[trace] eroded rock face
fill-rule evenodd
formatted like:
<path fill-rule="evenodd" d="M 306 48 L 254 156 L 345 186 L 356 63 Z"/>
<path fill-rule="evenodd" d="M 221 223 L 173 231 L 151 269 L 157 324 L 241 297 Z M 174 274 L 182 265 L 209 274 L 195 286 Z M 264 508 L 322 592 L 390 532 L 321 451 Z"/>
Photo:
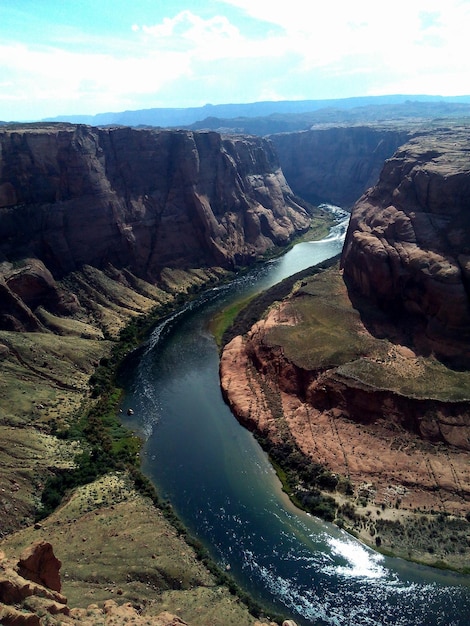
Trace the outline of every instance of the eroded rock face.
<path fill-rule="evenodd" d="M 18 564 L 18 571 L 20 575 L 27 579 L 47 587 L 52 590 L 59 592 L 61 591 L 60 571 L 61 563 L 55 556 L 51 544 L 44 541 L 38 541 L 27 548 L 21 555 Z"/>
<path fill-rule="evenodd" d="M 370 187 L 376 183 L 385 160 L 391 157 L 400 145 L 405 143 L 414 133 L 410 130 L 403 130 L 377 126 L 353 126 L 349 127 L 335 127 L 288 133 L 282 133 L 270 136 L 277 149 L 283 171 L 290 185 L 296 194 L 315 203 L 327 201 L 348 208 Z"/>
<path fill-rule="evenodd" d="M 288 297 L 270 305 L 257 323 L 224 346 L 220 363 L 220 380 L 225 399 L 240 422 L 260 436 L 271 456 L 296 472 L 303 462 L 302 476 L 317 472 L 319 464 L 341 480 L 334 489 L 317 481 L 316 488 L 327 489 L 328 496 L 336 499 L 338 518 L 343 512 L 344 496 L 348 497 L 355 515 L 361 515 L 357 504 L 364 491 L 374 505 L 365 516 L 378 513 L 377 528 L 390 525 L 391 533 L 380 543 L 409 559 L 410 544 L 407 538 L 413 536 L 413 546 L 429 563 L 429 547 L 434 539 L 431 532 L 418 541 L 413 533 L 402 533 L 402 526 L 425 511 L 435 514 L 444 511 L 460 520 L 462 548 L 458 553 L 445 545 L 444 536 L 454 536 L 453 530 L 436 532 L 432 552 L 453 568 L 465 568 L 468 558 L 466 515 L 470 515 L 470 428 L 467 372 L 456 372 L 436 363 L 435 359 L 418 356 L 409 347 L 370 335 L 350 302 L 340 272 L 334 267 L 310 278 L 296 280 Z M 371 541 L 365 525 L 357 523 L 355 530 L 366 543 Z M 305 490 L 312 487 L 305 478 L 295 497 L 301 498 Z M 345 476 L 351 488 L 345 491 L 339 486 Z M 448 394 L 461 389 L 461 398 Z M 349 330 L 345 336 L 341 332 L 340 326 Z M 291 455 L 295 446 L 300 454 Z"/>
<path fill-rule="evenodd" d="M 67 604 L 67 598 L 60 594 L 60 584 L 59 571 L 61 563 L 54 555 L 51 543 L 41 541 L 27 548 L 17 564 L 0 551 L 0 623 L 5 626 L 39 626 L 46 623 L 52 626 L 76 625 L 95 626 L 102 624 L 111 624 L 118 626 L 127 624 L 157 626 L 187 626 L 187 622 L 166 611 L 155 615 L 141 615 L 141 612 L 128 602 L 120 605 L 115 600 L 107 600 L 101 608 L 96 603 L 85 608 L 70 608 Z"/>
<path fill-rule="evenodd" d="M 214 132 L 203 132 L 134 130 L 129 128 L 105 129 L 77 126 L 38 128 L 34 126 L 20 130 L 7 130 L 0 133 L 1 156 L 0 201 L 3 241 L 0 249 L 8 259 L 24 255 L 25 250 L 41 260 L 56 278 L 87 263 L 99 268 L 106 261 L 118 266 L 129 265 L 132 271 L 148 276 L 165 266 L 216 262 L 228 265 L 250 260 L 274 244 L 286 243 L 295 231 L 308 227 L 308 216 L 305 210 L 294 202 L 270 143 L 257 138 L 237 137 L 225 138 Z"/>
<path fill-rule="evenodd" d="M 387 311 L 411 332 L 412 340 L 419 349 L 466 367 L 470 362 L 470 148 L 470 141 L 467 129 L 448 131 L 444 130 L 413 139 L 385 163 L 378 184 L 364 195 L 354 206 L 343 252 L 342 265 L 352 296 L 358 295 Z"/>
<path fill-rule="evenodd" d="M 251 137 L 224 137 L 214 132 L 138 130 L 127 128 L 101 129 L 77 125 L 32 125 L 3 128 L 0 133 L 0 266 L 2 299 L 5 304 L 0 312 L 0 328 L 34 330 L 38 323 L 31 314 L 40 303 L 55 314 L 65 314 L 75 307 L 74 299 L 61 292 L 55 281 L 86 265 L 102 268 L 110 264 L 117 268 L 124 268 L 153 283 L 158 282 L 162 268 L 217 266 L 228 268 L 249 263 L 273 246 L 286 244 L 295 233 L 307 229 L 310 221 L 308 211 L 297 202 L 285 180 L 271 144 L 263 139 Z"/>

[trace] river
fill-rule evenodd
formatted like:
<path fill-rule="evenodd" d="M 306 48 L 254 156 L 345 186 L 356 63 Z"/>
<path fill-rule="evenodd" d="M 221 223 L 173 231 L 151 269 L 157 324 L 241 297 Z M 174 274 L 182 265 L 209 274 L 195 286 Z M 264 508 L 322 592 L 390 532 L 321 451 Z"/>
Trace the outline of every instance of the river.
<path fill-rule="evenodd" d="M 169 500 L 187 529 L 208 548 L 215 561 L 229 570 L 239 584 L 258 600 L 302 624 L 345 626 L 468 626 L 470 622 L 470 578 L 383 556 L 362 544 L 340 529 L 296 509 L 281 490 L 280 484 L 266 456 L 250 432 L 239 425 L 222 398 L 218 374 L 218 349 L 208 327 L 214 313 L 237 299 L 262 290 L 299 271 L 336 255 L 341 251 L 347 221 L 343 220 L 324 241 L 300 243 L 280 258 L 263 264 L 225 286 L 210 290 L 155 328 L 136 366 L 128 373 L 124 410 L 133 407 L 134 414 L 127 424 L 144 435 L 143 470 L 155 485 L 161 497 Z"/>

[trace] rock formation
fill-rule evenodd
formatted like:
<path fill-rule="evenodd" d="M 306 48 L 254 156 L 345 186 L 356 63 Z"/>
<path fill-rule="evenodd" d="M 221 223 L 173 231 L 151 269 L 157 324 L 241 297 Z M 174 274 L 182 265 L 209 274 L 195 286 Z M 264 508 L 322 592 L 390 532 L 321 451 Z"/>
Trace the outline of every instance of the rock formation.
<path fill-rule="evenodd" d="M 55 557 L 51 544 L 44 541 L 38 541 L 27 548 L 21 555 L 18 564 L 18 571 L 20 575 L 27 579 L 47 587 L 52 590 L 59 592 L 61 591 L 60 573 L 61 562 Z"/>
<path fill-rule="evenodd" d="M 391 320 L 401 320 L 411 342 L 422 352 L 446 359 L 458 366 L 469 366 L 470 358 L 470 142 L 467 129 L 455 130 L 444 129 L 413 139 L 402 147 L 385 163 L 378 184 L 359 199 L 353 209 L 342 258 L 345 278 L 353 298 L 358 296 L 390 313 Z"/>
<path fill-rule="evenodd" d="M 143 616 L 129 603 L 125 603 L 120 606 L 113 600 L 106 601 L 101 609 L 98 605 L 91 605 L 86 608 L 70 608 L 65 597 L 60 594 L 60 561 L 54 556 L 51 544 L 39 540 L 29 547 L 17 563 L 0 552 L 0 623 L 4 626 L 29 626 L 78 624 L 89 626 L 104 624 L 118 626 L 126 624 L 158 626 L 183 626 L 187 623 L 178 617 L 167 612 L 152 616 Z"/>
<path fill-rule="evenodd" d="M 140 626 L 189 626 L 185 620 L 167 610 L 162 610 L 154 606 L 159 601 L 155 598 L 135 604 L 124 599 L 108 599 L 94 603 L 84 607 L 71 607 L 68 603 L 67 598 L 54 588 L 60 577 L 60 562 L 55 558 L 51 544 L 44 541 L 37 541 L 28 547 L 18 562 L 13 558 L 8 558 L 4 552 L 0 551 L 0 623 L 4 626 L 123 626 L 127 625 Z M 255 626 L 278 626 L 278 624 L 264 619 L 260 621 L 248 615 L 239 622 L 234 618 L 235 622 Z M 282 626 L 297 626 L 293 620 L 285 620 Z M 224 623 L 225 616 L 215 614 L 218 621 Z M 204 623 L 200 617 L 196 617 L 196 623 Z M 123 592 L 120 588 L 117 596 L 123 596 Z M 52 581 L 54 587 L 47 585 L 48 580 Z M 195 613 L 201 612 L 201 606 Z M 242 613 L 238 613 L 239 620 Z"/>
<path fill-rule="evenodd" d="M 349 516 L 346 525 L 368 542 L 380 530 L 380 545 L 431 563 L 437 556 L 450 566 L 464 569 L 469 550 L 466 538 L 470 508 L 470 469 L 468 458 L 470 447 L 470 317 L 468 281 L 470 240 L 470 169 L 468 132 L 463 129 L 441 130 L 412 139 L 385 163 L 378 184 L 364 194 L 354 207 L 339 267 L 291 278 L 291 295 L 271 305 L 257 324 L 225 345 L 220 364 L 221 382 L 225 397 L 240 421 L 263 437 L 270 449 L 285 449 L 287 443 L 298 452 L 293 462 L 322 466 L 333 475 L 328 486 L 330 497 L 333 485 L 346 477 L 351 482 L 350 507 L 336 506 L 336 517 Z M 437 534 L 438 511 L 450 516 Z M 431 532 L 421 536 L 413 530 L 426 521 Z M 298 481 L 298 501 L 311 486 Z M 362 519 L 360 511 L 369 501 L 372 505 Z M 452 536 L 459 546 L 459 554 L 452 545 Z M 344 501 L 344 489 L 339 496 L 337 502 Z M 402 529 L 408 526 L 408 539 Z"/>
<path fill-rule="evenodd" d="M 307 229 L 310 221 L 308 211 L 296 201 L 284 178 L 272 146 L 267 140 L 251 137 L 224 137 L 214 132 L 138 130 L 127 128 L 100 129 L 77 125 L 27 125 L 3 127 L 0 132 L 0 253 L 1 328 L 35 330 L 38 324 L 32 313 L 40 304 L 54 314 L 69 314 L 77 305 L 75 298 L 61 289 L 55 282 L 86 265 L 100 269 L 111 265 L 153 283 L 158 282 L 164 268 L 194 268 L 208 266 L 232 267 L 248 264 L 276 245 L 285 245 L 295 233 Z"/>
<path fill-rule="evenodd" d="M 365 190 L 376 183 L 385 160 L 391 156 L 415 132 L 410 129 L 401 129 L 397 126 L 342 126 L 319 128 L 303 131 L 270 135 L 279 155 L 280 162 L 288 183 L 295 193 L 313 203 L 329 202 L 349 209 Z"/>

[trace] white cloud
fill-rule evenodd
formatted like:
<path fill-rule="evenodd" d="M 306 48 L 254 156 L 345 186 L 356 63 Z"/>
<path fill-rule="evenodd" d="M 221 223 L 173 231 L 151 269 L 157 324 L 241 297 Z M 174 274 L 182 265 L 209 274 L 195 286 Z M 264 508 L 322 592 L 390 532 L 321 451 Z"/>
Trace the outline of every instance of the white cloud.
<path fill-rule="evenodd" d="M 0 77 L 9 83 L 9 91 L 2 93 L 2 99 L 17 102 L 25 101 L 23 110 L 13 109 L 10 114 L 2 113 L 2 119 L 24 119 L 29 117 L 52 116 L 65 110 L 76 111 L 78 103 L 83 112 L 94 113 L 106 110 L 121 110 L 129 105 L 138 108 L 138 96 L 159 93 L 166 85 L 191 74 L 186 54 L 168 51 L 164 53 L 120 58 L 113 55 L 96 52 L 80 53 L 52 47 L 35 48 L 20 44 L 1 44 L 0 49 Z M 43 111 L 42 102 L 47 109 Z"/>
<path fill-rule="evenodd" d="M 186 9 L 172 18 L 165 18 L 162 23 L 150 26 L 142 24 L 141 31 L 147 36 L 147 41 L 158 50 L 178 50 L 187 52 L 195 59 L 214 59 L 223 56 L 231 56 L 235 47 L 240 44 L 242 38 L 237 28 L 231 24 L 225 16 L 218 16 L 205 20 Z"/>
<path fill-rule="evenodd" d="M 290 0 L 284 3 L 275 3 L 270 0 L 219 0 L 219 3 L 238 7 L 252 17 L 275 25 L 284 31 L 283 37 L 278 37 L 276 44 L 286 52 L 295 52 L 302 60 L 299 70 L 303 72 L 330 66 L 335 70 L 354 71 L 358 62 L 364 71 L 379 71 L 381 67 L 385 76 L 388 71 L 415 74 L 418 78 L 420 72 L 441 73 L 442 77 L 449 64 L 469 71 L 467 32 L 470 25 L 470 2 L 466 0 L 448 0 L 445 4 L 440 0 L 397 0 L 385 3 L 374 0 L 331 0 L 320 4 L 305 0 Z M 461 85 L 460 89 L 468 89 L 468 85 Z"/>
<path fill-rule="evenodd" d="M 239 37 L 239 32 L 237 28 L 231 24 L 225 16 L 215 16 L 206 20 L 185 9 L 173 18 L 164 18 L 162 23 L 151 26 L 143 26 L 142 30 L 160 39 L 167 38 L 169 39 L 180 38 L 194 44 L 200 45 L 206 37 L 213 41 L 227 41 Z"/>
<path fill-rule="evenodd" d="M 193 63 L 200 61 L 213 61 L 221 59 L 258 58 L 277 56 L 283 52 L 279 47 L 277 39 L 271 37 L 255 39 L 250 39 L 243 35 L 240 31 L 226 16 L 218 15 L 208 19 L 204 19 L 188 10 L 179 13 L 173 18 L 164 18 L 163 22 L 153 25 L 134 26 L 135 31 L 143 33 L 143 39 L 152 50 L 178 50 L 187 52 L 191 57 Z"/>
<path fill-rule="evenodd" d="M 156 23 L 129 21 L 128 32 L 117 38 L 110 33 L 86 32 L 70 27 L 51 30 L 54 36 L 46 39 L 54 45 L 39 45 L 25 36 L 22 41 L 6 31 L 0 42 L 0 82 L 3 86 L 0 119 L 21 119 L 75 112 L 92 113 L 150 106 L 193 106 L 207 102 L 250 101 L 261 99 L 328 98 L 385 93 L 436 93 L 452 95 L 470 92 L 468 79 L 470 75 L 467 28 L 470 23 L 470 0 L 460 0 L 402 0 L 386 3 L 375 0 L 328 0 L 320 4 L 307 0 L 291 0 L 283 3 L 270 0 L 218 0 L 217 14 L 203 12 L 204 2 L 194 5 L 199 7 L 163 17 Z"/>

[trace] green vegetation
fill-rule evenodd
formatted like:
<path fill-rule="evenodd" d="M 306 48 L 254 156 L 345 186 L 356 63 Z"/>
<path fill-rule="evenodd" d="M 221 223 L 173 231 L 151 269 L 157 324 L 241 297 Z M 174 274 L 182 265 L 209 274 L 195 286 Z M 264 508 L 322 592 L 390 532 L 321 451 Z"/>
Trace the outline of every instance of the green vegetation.
<path fill-rule="evenodd" d="M 101 358 L 98 366 L 90 377 L 91 399 L 76 420 L 67 428 L 59 429 L 56 423 L 52 423 L 52 433 L 63 439 L 72 439 L 80 442 L 83 451 L 75 457 L 74 469 L 56 469 L 53 475 L 47 478 L 41 497 L 41 503 L 36 515 L 37 519 L 42 519 L 51 513 L 61 502 L 65 494 L 75 487 L 89 483 L 109 472 L 117 470 L 128 470 L 139 465 L 140 440 L 129 430 L 123 427 L 118 416 L 118 407 L 122 391 L 117 386 L 116 380 L 119 367 L 126 356 L 134 349 L 141 344 L 157 321 L 173 308 L 168 303 L 154 308 L 149 315 L 142 315 L 134 318 L 121 330 L 118 340 L 114 342 L 109 356 Z"/>
<path fill-rule="evenodd" d="M 78 486 L 92 482 L 99 477 L 111 471 L 128 469 L 137 466 L 139 462 L 138 455 L 141 445 L 140 440 L 130 431 L 121 425 L 117 416 L 117 407 L 120 396 L 119 390 L 113 390 L 108 394 L 103 394 L 98 401 L 94 403 L 78 422 L 70 428 L 55 433 L 59 438 L 79 440 L 83 451 L 76 456 L 73 469 L 58 470 L 46 480 L 41 497 L 41 504 L 37 513 L 37 519 L 42 519 L 51 513 L 61 502 L 65 494 L 70 490 Z"/>
<path fill-rule="evenodd" d="M 260 294 L 255 294 L 239 300 L 220 311 L 215 315 L 211 323 L 211 331 L 219 347 L 223 347 L 232 338 L 238 334 L 240 329 L 247 329 L 261 317 L 262 313 L 269 307 L 272 302 L 286 296 L 290 291 L 294 282 L 302 276 L 315 274 L 320 269 L 310 268 L 285 280 L 264 292 Z M 295 245 L 303 241 L 311 241 L 318 240 L 326 236 L 335 223 L 335 219 L 330 213 L 312 209 L 312 220 L 310 229 L 302 235 L 294 239 L 288 246 L 276 249 L 270 249 L 265 258 L 270 259 L 282 254 Z M 328 266 L 330 262 L 325 262 L 320 268 Z"/>
<path fill-rule="evenodd" d="M 245 308 L 256 295 L 252 295 L 240 300 L 217 312 L 213 319 L 211 321 L 210 329 L 219 347 L 222 345 L 222 342 L 225 331 L 233 325 L 234 321 L 241 310 L 245 309 Z"/>
<path fill-rule="evenodd" d="M 250 299 L 245 307 L 240 309 L 233 322 L 223 333 L 221 343 L 222 347 L 231 341 L 235 336 L 244 334 L 261 318 L 263 314 L 274 302 L 282 300 L 290 294 L 294 286 L 297 282 L 309 277 L 319 274 L 329 267 L 336 265 L 339 259 L 339 255 L 314 267 L 308 268 L 292 276 L 287 278 L 270 288 L 256 296 Z"/>
<path fill-rule="evenodd" d="M 469 401 L 470 397 L 470 372 L 451 369 L 444 364 L 431 357 L 419 357 L 416 361 L 416 365 L 414 373 L 411 377 L 408 372 L 384 367 L 380 360 L 373 361 L 363 359 L 346 363 L 339 368 L 339 373 L 347 377 L 353 378 L 379 389 L 391 390 L 412 398 L 421 399 L 430 399 L 445 402 Z"/>
<path fill-rule="evenodd" d="M 321 299 L 317 297 L 313 300 L 310 296 L 303 297 L 301 292 L 292 300 L 285 312 L 301 322 L 294 325 L 278 325 L 271 330 L 268 337 L 268 345 L 282 345 L 287 358 L 303 369 L 321 369 L 338 366 L 356 359 L 367 352 L 371 345 L 369 338 L 358 333 L 359 315 L 352 309 L 348 310 L 343 308 L 329 298 Z M 381 346 L 382 350 L 386 348 Z"/>
<path fill-rule="evenodd" d="M 339 375 L 370 387 L 394 392 L 412 398 L 455 402 L 469 400 L 470 372 L 454 370 L 432 357 L 402 358 L 390 341 L 363 332 L 360 314 L 351 304 L 340 273 L 334 270 L 308 276 L 298 281 L 285 313 L 299 321 L 294 325 L 277 325 L 270 332 L 266 341 L 269 346 L 281 346 L 287 359 L 304 369 L 321 369 L 336 367 Z"/>
<path fill-rule="evenodd" d="M 337 222 L 337 221 L 331 212 L 317 208 L 312 212 L 311 219 L 311 225 L 308 231 L 295 240 L 295 244 L 303 241 L 316 241 L 325 238 L 329 233 L 331 229 Z"/>
<path fill-rule="evenodd" d="M 465 554 L 470 544 L 469 531 L 469 524 L 466 520 L 447 515 L 442 514 L 425 514 L 412 516 L 404 523 L 398 520 L 393 521 L 389 520 L 377 519 L 374 525 L 377 537 L 381 537 L 381 543 L 385 540 L 388 544 L 394 546 L 401 543 L 407 545 L 408 552 L 433 555 L 437 553 L 442 555 Z M 441 569 L 448 569 L 449 564 L 436 560 L 431 563 L 433 567 L 437 567 Z M 463 574 L 470 574 L 470 566 L 460 569 Z M 430 560 L 421 560 L 429 564 Z"/>
<path fill-rule="evenodd" d="M 58 438 L 79 441 L 82 451 L 75 457 L 73 469 L 58 469 L 46 480 L 36 516 L 37 520 L 44 519 L 60 505 L 64 497 L 75 488 L 92 482 L 104 475 L 117 471 L 124 471 L 130 477 L 136 491 L 151 500 L 189 546 L 194 549 L 197 557 L 214 578 L 217 585 L 224 585 L 229 592 L 245 605 L 254 617 L 263 618 L 268 611 L 240 587 L 229 574 L 220 568 L 211 557 L 207 549 L 197 540 L 189 534 L 175 513 L 170 503 L 161 501 L 155 488 L 147 477 L 141 472 L 139 454 L 141 447 L 141 440 L 120 423 L 118 408 L 122 391 L 117 387 L 120 369 L 128 355 L 144 342 L 152 328 L 168 314 L 187 301 L 188 295 L 182 294 L 172 302 L 157 306 L 150 314 L 133 318 L 121 331 L 118 340 L 114 342 L 108 357 L 102 357 L 90 379 L 91 399 L 79 418 L 67 428 L 59 429 L 56 422 L 52 424 L 52 431 Z M 226 312 L 221 324 L 227 326 L 227 318 L 233 317 L 244 303 L 240 303 L 231 311 Z M 286 617 L 269 610 L 270 618 L 282 623 Z M 195 297 L 200 290 L 193 288 L 189 297 Z M 175 581 L 175 589 L 180 582 Z"/>
<path fill-rule="evenodd" d="M 323 492 L 334 492 L 338 484 L 338 477 L 330 472 L 322 465 L 314 462 L 299 450 L 292 438 L 288 437 L 280 443 L 274 443 L 267 437 L 255 434 L 263 449 L 267 452 L 286 493 L 295 505 L 299 508 L 327 521 L 335 521 L 337 505 L 335 499 Z"/>
<path fill-rule="evenodd" d="M 109 357 L 103 357 L 89 380 L 91 391 L 91 399 L 79 418 L 67 428 L 60 430 L 53 424 L 53 433 L 60 438 L 80 441 L 83 452 L 76 456 L 73 469 L 58 470 L 46 480 L 41 497 L 41 504 L 37 512 L 37 518 L 42 519 L 51 513 L 60 503 L 67 492 L 75 487 L 86 484 L 111 471 L 129 469 L 139 465 L 139 451 L 142 443 L 131 431 L 123 427 L 118 416 L 118 408 L 121 392 L 116 383 L 118 369 L 126 356 L 142 342 L 159 319 L 171 310 L 171 306 L 167 304 L 155 307 L 149 315 L 142 315 L 134 318 L 121 330 L 118 340 L 114 343 Z"/>

